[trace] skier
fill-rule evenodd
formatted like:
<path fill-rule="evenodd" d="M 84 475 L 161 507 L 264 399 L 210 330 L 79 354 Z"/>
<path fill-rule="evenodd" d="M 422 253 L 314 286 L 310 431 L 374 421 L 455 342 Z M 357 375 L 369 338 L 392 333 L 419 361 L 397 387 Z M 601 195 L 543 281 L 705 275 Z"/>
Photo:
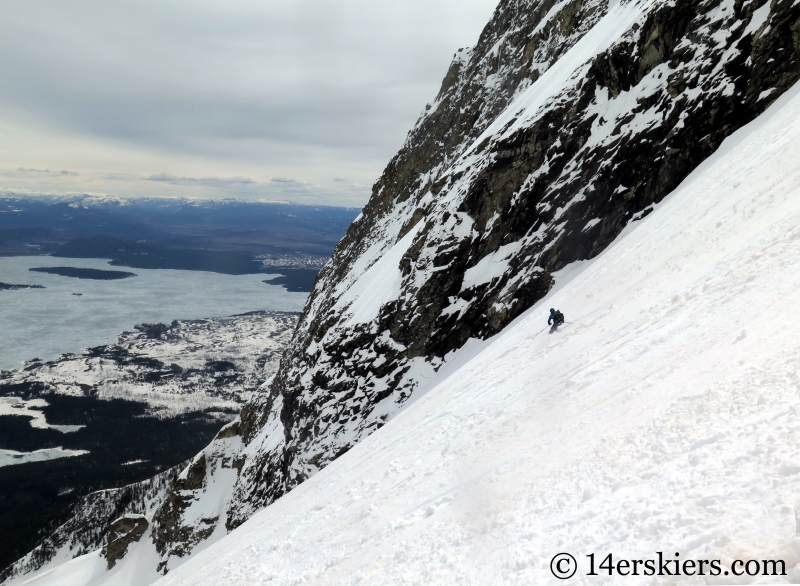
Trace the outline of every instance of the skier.
<path fill-rule="evenodd" d="M 563 324 L 565 320 L 563 313 L 559 310 L 555 310 L 554 308 L 550 308 L 550 315 L 548 319 L 548 325 L 552 324 L 552 326 L 549 333 L 553 333 L 557 331 L 557 328 Z"/>

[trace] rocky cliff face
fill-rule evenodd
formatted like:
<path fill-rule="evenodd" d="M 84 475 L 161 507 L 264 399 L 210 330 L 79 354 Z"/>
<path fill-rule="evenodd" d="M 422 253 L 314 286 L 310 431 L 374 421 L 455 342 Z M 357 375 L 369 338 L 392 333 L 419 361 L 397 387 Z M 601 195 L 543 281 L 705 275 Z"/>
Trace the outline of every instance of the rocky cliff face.
<path fill-rule="evenodd" d="M 736 130 L 756 117 L 800 77 L 800 4 L 790 0 L 503 0 L 474 48 L 458 52 L 434 103 L 428 107 L 375 186 L 372 197 L 320 275 L 277 375 L 243 409 L 240 420 L 229 426 L 185 473 L 154 521 L 153 535 L 166 572 L 202 540 L 234 528 L 328 464 L 392 417 L 469 340 L 490 338 L 545 295 L 553 284 L 553 273 L 576 261 L 595 257 L 631 222 L 642 217 Z M 192 510 L 217 511 L 200 519 Z"/>
<path fill-rule="evenodd" d="M 117 561 L 123 558 L 131 545 L 139 541 L 145 533 L 149 526 L 149 523 L 145 515 L 137 514 L 127 514 L 115 520 L 110 524 L 106 543 L 101 552 L 102 556 L 107 560 L 107 569 L 111 569 L 115 566 Z"/>

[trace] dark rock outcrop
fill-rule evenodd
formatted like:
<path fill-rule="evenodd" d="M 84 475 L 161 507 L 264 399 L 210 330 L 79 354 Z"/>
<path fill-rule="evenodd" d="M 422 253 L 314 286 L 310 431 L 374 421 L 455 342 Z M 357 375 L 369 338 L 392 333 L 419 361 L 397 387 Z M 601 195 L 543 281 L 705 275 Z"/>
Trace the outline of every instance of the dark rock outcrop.
<path fill-rule="evenodd" d="M 169 545 L 173 545 L 171 552 L 181 558 L 189 553 L 194 546 L 201 541 L 208 538 L 213 531 L 216 519 L 211 519 L 200 528 L 196 524 L 189 526 L 179 523 L 181 516 L 194 500 L 194 492 L 202 488 L 207 474 L 205 453 L 201 453 L 174 482 L 172 489 L 165 502 L 159 510 L 154 520 L 160 530 L 154 537 L 154 543 L 159 551 L 164 551 Z"/>
<path fill-rule="evenodd" d="M 101 553 L 107 561 L 107 568 L 110 570 L 116 565 L 117 561 L 123 558 L 126 554 L 130 545 L 139 541 L 149 527 L 149 523 L 145 516 L 129 514 L 114 520 L 109 527 L 107 542 L 103 548 Z"/>

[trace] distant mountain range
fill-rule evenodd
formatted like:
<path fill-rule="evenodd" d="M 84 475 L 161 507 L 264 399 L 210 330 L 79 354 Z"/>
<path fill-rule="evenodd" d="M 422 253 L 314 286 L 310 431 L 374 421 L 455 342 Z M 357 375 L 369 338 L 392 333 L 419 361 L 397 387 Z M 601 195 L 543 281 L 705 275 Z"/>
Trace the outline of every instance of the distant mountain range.
<path fill-rule="evenodd" d="M 28 196 L 7 194 L 0 197 L 0 256 L 42 254 L 83 258 L 111 258 L 115 264 L 140 268 L 162 268 L 210 271 L 231 274 L 267 272 L 270 267 L 320 270 L 351 223 L 361 213 L 359 209 L 233 200 L 136 199 L 129 200 L 88 196 Z"/>

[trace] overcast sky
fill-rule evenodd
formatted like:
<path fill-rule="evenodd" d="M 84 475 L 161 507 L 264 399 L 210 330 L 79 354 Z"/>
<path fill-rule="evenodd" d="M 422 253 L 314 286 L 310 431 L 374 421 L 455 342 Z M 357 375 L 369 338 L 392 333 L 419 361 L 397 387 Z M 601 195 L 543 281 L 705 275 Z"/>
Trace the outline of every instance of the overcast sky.
<path fill-rule="evenodd" d="M 0 188 L 52 193 L 80 192 L 135 196 L 238 197 L 361 206 L 367 201 L 371 187 L 428 102 L 433 100 L 456 49 L 474 44 L 498 0 L 184 0 L 0 0 Z"/>

